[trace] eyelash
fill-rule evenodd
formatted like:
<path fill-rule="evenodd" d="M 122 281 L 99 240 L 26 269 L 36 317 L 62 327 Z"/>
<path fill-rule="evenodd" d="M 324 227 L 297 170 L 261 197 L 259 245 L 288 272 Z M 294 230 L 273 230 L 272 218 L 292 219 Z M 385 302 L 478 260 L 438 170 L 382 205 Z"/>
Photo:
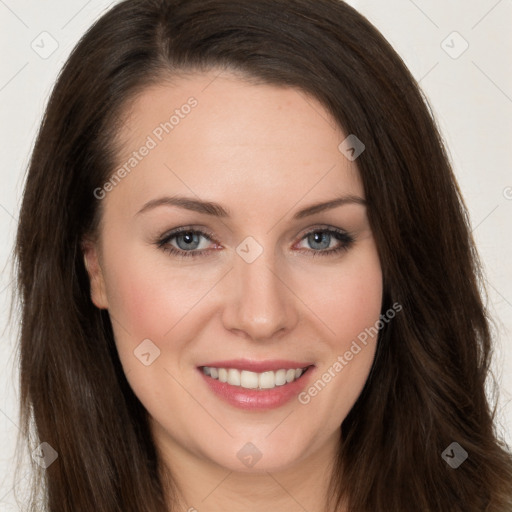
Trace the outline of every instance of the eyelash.
<path fill-rule="evenodd" d="M 189 227 L 181 227 L 175 229 L 161 237 L 155 244 L 166 253 L 180 258 L 209 256 L 210 251 L 209 249 L 185 251 L 181 250 L 169 245 L 170 241 L 183 233 L 197 234 L 207 239 L 211 242 L 215 242 L 213 233 Z M 301 237 L 300 241 L 315 233 L 327 233 L 331 235 L 340 242 L 339 246 L 334 248 L 323 250 L 303 249 L 299 249 L 299 252 L 308 252 L 312 257 L 323 256 L 333 256 L 348 250 L 351 247 L 355 240 L 351 235 L 344 231 L 333 227 L 318 227 L 307 232 Z"/>

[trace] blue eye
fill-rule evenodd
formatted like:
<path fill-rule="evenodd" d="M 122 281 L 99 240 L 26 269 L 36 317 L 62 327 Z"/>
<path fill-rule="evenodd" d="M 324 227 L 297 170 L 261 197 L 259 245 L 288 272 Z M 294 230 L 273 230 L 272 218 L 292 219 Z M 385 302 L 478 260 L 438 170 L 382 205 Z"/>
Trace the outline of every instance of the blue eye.
<path fill-rule="evenodd" d="M 164 251 L 177 256 L 183 257 L 207 255 L 208 251 L 204 251 L 205 247 L 200 247 L 201 243 L 201 239 L 205 239 L 210 242 L 212 241 L 213 235 L 202 231 L 184 227 L 186 228 L 178 228 L 167 234 L 163 238 L 156 243 Z M 173 240 L 176 245 L 173 245 Z"/>
<path fill-rule="evenodd" d="M 344 231 L 334 228 L 319 228 L 305 234 L 301 241 L 307 242 L 312 251 L 306 251 L 310 252 L 312 256 L 326 256 L 341 253 L 339 252 L 348 250 L 354 242 L 354 238 Z M 330 245 L 334 242 L 334 246 Z"/>
<path fill-rule="evenodd" d="M 331 234 L 326 232 L 315 232 L 315 233 L 308 235 L 307 239 L 310 244 L 313 248 L 321 250 L 329 248 L 332 238 L 333 238 Z"/>
<path fill-rule="evenodd" d="M 165 252 L 177 257 L 192 257 L 207 256 L 211 254 L 211 249 L 208 249 L 208 245 L 214 242 L 214 234 L 189 227 L 180 227 L 162 236 L 155 244 Z M 312 256 L 325 256 L 334 255 L 347 250 L 353 245 L 354 238 L 345 231 L 335 228 L 318 228 L 308 232 L 301 237 L 301 242 L 307 242 L 309 248 L 301 247 L 299 252 L 304 252 Z M 217 249 L 221 246 L 217 245 Z"/>
<path fill-rule="evenodd" d="M 200 238 L 201 236 L 194 232 L 185 232 L 182 234 L 180 234 L 174 237 L 179 249 L 187 251 L 190 250 L 198 249 L 198 245 L 200 244 Z"/>

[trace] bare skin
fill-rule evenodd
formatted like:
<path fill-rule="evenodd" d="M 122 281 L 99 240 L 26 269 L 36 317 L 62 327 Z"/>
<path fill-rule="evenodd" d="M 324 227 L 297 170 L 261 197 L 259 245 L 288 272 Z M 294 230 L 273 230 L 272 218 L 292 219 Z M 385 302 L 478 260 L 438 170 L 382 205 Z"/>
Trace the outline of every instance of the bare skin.
<path fill-rule="evenodd" d="M 340 426 L 365 385 L 376 349 L 373 339 L 337 371 L 332 368 L 339 356 L 345 354 L 359 334 L 379 320 L 382 297 L 381 266 L 364 205 L 364 192 L 355 162 L 349 161 L 337 148 L 346 136 L 318 102 L 295 89 L 265 85 L 252 85 L 233 74 L 214 72 L 187 76 L 146 90 L 127 108 L 118 163 L 120 167 L 151 137 L 156 144 L 102 199 L 103 214 L 98 241 L 86 241 L 84 254 L 92 285 L 92 299 L 97 307 L 109 309 L 119 355 L 131 387 L 149 412 L 155 444 L 174 475 L 181 497 L 181 510 L 265 512 L 272 510 L 323 512 L 330 468 L 338 448 Z M 282 359 L 312 362 L 309 386 L 329 372 L 331 377 L 321 391 L 270 410 L 243 410 L 223 400 L 211 391 L 197 367 L 207 362 L 241 358 L 259 361 Z M 169 204 L 147 203 L 179 195 L 220 204 L 230 215 L 219 217 Z M 161 238 L 179 226 L 209 232 L 213 239 L 198 235 L 196 246 L 185 246 L 190 237 Z M 192 109 L 184 108 L 176 125 L 167 133 L 154 130 L 192 96 L 198 102 Z M 356 199 L 297 219 L 293 216 L 310 205 L 327 202 L 339 197 Z M 151 364 L 145 365 L 133 354 L 144 339 L 161 351 Z M 248 442 L 255 446 L 262 457 L 250 467 L 236 455 Z M 249 263 L 237 249 L 243 242 L 247 254 L 262 253 Z M 168 249 L 197 254 L 185 256 L 170 253 Z M 344 236 L 336 239 L 330 229 L 341 230 Z M 318 232 L 324 247 L 309 234 Z"/>

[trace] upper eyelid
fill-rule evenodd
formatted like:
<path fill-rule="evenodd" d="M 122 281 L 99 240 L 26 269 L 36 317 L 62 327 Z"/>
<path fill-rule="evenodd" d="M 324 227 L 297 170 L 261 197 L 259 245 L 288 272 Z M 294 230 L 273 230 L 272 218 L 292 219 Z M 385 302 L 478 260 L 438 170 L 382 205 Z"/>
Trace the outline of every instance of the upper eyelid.
<path fill-rule="evenodd" d="M 318 225 L 311 228 L 307 228 L 304 230 L 302 230 L 298 236 L 302 237 L 308 234 L 318 231 L 328 231 L 340 233 L 339 232 L 349 235 L 349 231 L 345 230 L 345 229 L 332 226 L 328 225 Z"/>
<path fill-rule="evenodd" d="M 168 230 L 162 234 L 160 238 L 164 239 L 165 238 L 172 237 L 184 232 L 190 232 L 199 233 L 210 236 L 214 236 L 212 232 L 211 232 L 206 228 L 198 226 L 192 226 L 194 225 L 189 226 L 185 225 L 186 226 L 182 226 Z"/>

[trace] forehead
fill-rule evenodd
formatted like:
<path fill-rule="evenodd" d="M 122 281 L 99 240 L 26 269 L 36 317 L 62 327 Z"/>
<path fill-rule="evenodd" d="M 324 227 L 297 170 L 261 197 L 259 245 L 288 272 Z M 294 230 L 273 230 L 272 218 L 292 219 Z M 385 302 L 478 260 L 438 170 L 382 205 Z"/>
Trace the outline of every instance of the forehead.
<path fill-rule="evenodd" d="M 364 196 L 356 164 L 343 156 L 338 147 L 346 136 L 331 116 L 319 102 L 298 89 L 265 84 L 254 85 L 233 74 L 217 72 L 191 74 L 149 87 L 141 92 L 125 110 L 123 127 L 119 135 L 120 148 L 116 170 L 124 166 L 123 178 L 112 195 L 126 203 L 135 204 L 150 200 L 158 193 L 192 193 L 204 199 L 223 200 L 248 207 L 265 202 L 297 201 L 306 196 L 313 199 L 339 193 Z"/>

